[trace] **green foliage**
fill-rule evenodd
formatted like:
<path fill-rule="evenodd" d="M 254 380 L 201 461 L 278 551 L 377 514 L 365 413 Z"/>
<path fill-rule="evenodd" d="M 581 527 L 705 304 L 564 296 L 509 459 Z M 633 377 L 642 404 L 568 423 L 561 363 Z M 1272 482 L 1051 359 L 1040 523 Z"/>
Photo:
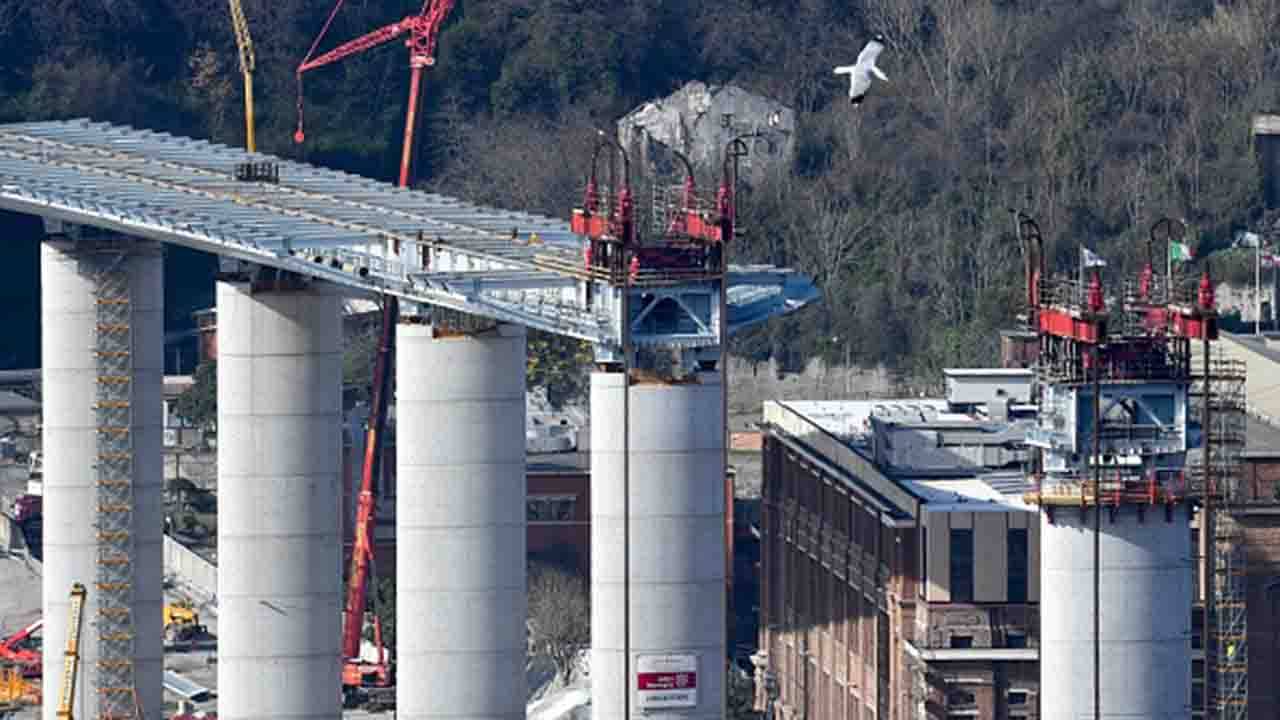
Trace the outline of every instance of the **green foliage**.
<path fill-rule="evenodd" d="M 344 337 L 343 364 L 343 385 L 348 391 L 352 399 L 368 402 L 371 398 L 373 377 L 381 338 L 380 314 L 371 322 L 363 325 Z"/>
<path fill-rule="evenodd" d="M 198 364 L 193 374 L 193 384 L 178 397 L 175 403 L 175 412 L 201 429 L 209 429 L 215 426 L 217 418 L 217 376 L 216 361 L 206 360 Z"/>
<path fill-rule="evenodd" d="M 754 710 L 754 682 L 751 678 L 731 665 L 727 668 L 726 679 L 728 683 L 726 717 L 732 720 L 757 720 L 763 716 Z"/>
<path fill-rule="evenodd" d="M 373 603 L 371 608 L 380 621 L 382 628 L 384 646 L 394 653 L 396 645 L 396 588 L 394 576 L 390 576 L 379 579 L 370 599 Z M 370 626 L 367 639 L 372 640 L 372 631 Z"/>
<path fill-rule="evenodd" d="M 526 372 L 528 386 L 545 388 L 548 400 L 554 408 L 560 409 L 566 404 L 583 400 L 589 385 L 589 369 L 592 356 L 589 344 L 584 342 L 531 329 L 527 335 L 528 355 Z"/>

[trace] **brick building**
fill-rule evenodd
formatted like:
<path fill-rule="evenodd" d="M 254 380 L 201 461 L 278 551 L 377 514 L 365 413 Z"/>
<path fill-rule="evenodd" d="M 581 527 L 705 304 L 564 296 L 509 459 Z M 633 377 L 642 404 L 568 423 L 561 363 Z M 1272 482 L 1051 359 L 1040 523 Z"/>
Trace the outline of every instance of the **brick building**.
<path fill-rule="evenodd" d="M 572 568 L 589 582 L 590 572 L 590 475 L 589 454 L 580 452 L 529 455 L 527 461 L 527 544 L 526 553 L 530 561 L 561 565 Z"/>
<path fill-rule="evenodd" d="M 578 452 L 529 454 L 526 473 L 527 513 L 526 553 L 530 560 L 557 563 L 589 579 L 590 559 L 590 484 L 589 455 Z M 377 503 L 374 550 L 375 567 L 379 577 L 394 577 L 396 560 L 395 545 L 395 510 L 396 488 L 394 431 L 388 435 L 381 482 L 376 483 Z M 344 556 L 349 563 L 363 455 L 363 437 L 355 436 L 349 428 L 344 434 Z"/>
<path fill-rule="evenodd" d="M 765 403 L 764 490 L 761 536 L 760 650 L 757 654 L 757 708 L 771 706 L 776 717 L 812 720 L 886 718 L 1036 718 L 1038 671 L 1038 517 L 1020 498 L 1029 486 L 1023 472 L 1027 382 L 1022 374 L 999 371 L 948 385 L 953 400 Z"/>
<path fill-rule="evenodd" d="M 1256 718 L 1280 718 L 1280 431 L 1261 421 L 1249 419 L 1248 448 L 1243 454 L 1242 506 L 1234 509 L 1232 516 L 1235 531 L 1243 546 L 1246 577 L 1246 609 L 1248 664 L 1248 716 Z"/>

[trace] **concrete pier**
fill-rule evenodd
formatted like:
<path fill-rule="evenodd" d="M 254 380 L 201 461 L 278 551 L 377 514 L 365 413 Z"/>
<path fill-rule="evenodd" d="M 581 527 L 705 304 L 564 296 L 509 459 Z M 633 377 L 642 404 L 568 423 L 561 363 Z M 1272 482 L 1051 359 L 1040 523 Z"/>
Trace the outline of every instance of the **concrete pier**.
<path fill-rule="evenodd" d="M 721 412 L 722 383 L 717 373 L 700 374 L 698 383 L 633 383 L 624 413 L 624 375 L 598 372 L 592 375 L 591 394 L 591 614 L 592 717 L 598 720 L 624 717 L 624 693 L 631 692 L 630 710 L 632 717 L 661 710 L 669 717 L 723 719 L 726 646 L 724 440 Z M 629 455 L 630 573 L 629 594 L 624 586 L 624 435 Z M 658 676 L 688 675 L 692 667 L 693 683 L 672 693 L 636 690 Z M 624 681 L 624 609 L 629 595 L 631 682 Z"/>
<path fill-rule="evenodd" d="M 97 511 L 98 413 L 95 409 L 99 371 L 96 352 L 98 280 L 95 272 L 126 253 L 119 266 L 128 276 L 131 381 L 132 511 L 133 675 L 147 718 L 160 718 L 162 691 L 162 464 L 163 270 L 160 244 L 119 238 L 75 242 L 52 234 L 42 247 L 41 267 L 44 483 L 43 498 L 43 629 L 42 718 L 54 720 L 57 709 L 72 583 L 81 583 L 88 589 L 80 640 L 82 675 L 76 690 L 75 710 L 78 717 L 97 717 L 99 705 L 94 677 L 99 651 L 96 627 L 99 594 L 95 585 L 98 569 Z"/>
<path fill-rule="evenodd" d="M 434 334 L 431 326 L 401 323 L 397 328 L 396 397 L 397 429 L 397 717 L 406 720 L 429 718 L 524 718 L 526 697 L 526 576 L 525 383 L 526 335 L 523 327 L 506 325 L 478 334 Z"/>
<path fill-rule="evenodd" d="M 1170 523 L 1158 507 L 1140 519 L 1133 507 L 1124 507 L 1113 520 L 1106 510 L 1101 520 L 1100 553 L 1101 717 L 1106 718 L 1145 718 L 1171 720 L 1190 717 L 1191 692 L 1191 647 L 1192 553 L 1188 516 L 1185 507 L 1178 507 Z M 1041 552 L 1042 582 L 1044 588 L 1073 588 L 1074 592 L 1043 592 L 1041 599 L 1041 717 L 1047 720 L 1073 720 L 1094 715 L 1093 511 L 1083 518 L 1075 508 L 1061 508 L 1051 524 L 1041 512 Z"/>
<path fill-rule="evenodd" d="M 219 642 L 218 655 L 219 716 L 229 720 L 273 718 L 337 720 L 341 715 L 340 652 L 342 585 L 340 518 L 341 468 L 341 296 L 328 287 L 250 293 L 247 284 L 217 283 L 219 560 L 218 565 Z"/>

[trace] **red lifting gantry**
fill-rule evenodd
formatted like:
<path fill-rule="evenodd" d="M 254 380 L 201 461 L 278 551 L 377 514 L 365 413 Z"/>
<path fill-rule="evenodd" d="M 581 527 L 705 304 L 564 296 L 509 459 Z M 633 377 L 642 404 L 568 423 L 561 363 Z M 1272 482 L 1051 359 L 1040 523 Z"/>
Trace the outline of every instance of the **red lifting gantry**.
<path fill-rule="evenodd" d="M 601 131 L 592 155 L 590 172 L 584 195 L 583 207 L 573 209 L 570 220 L 571 231 L 588 239 L 584 248 L 584 264 L 588 275 L 603 272 L 603 278 L 618 283 L 624 271 L 635 282 L 643 273 L 668 279 L 678 275 L 723 273 L 724 243 L 734 235 L 734 185 L 729 169 L 731 156 L 726 154 L 720 187 L 717 192 L 713 211 L 700 207 L 692 165 L 684 155 L 672 149 L 672 153 L 684 165 L 686 173 L 678 206 L 671 208 L 670 220 L 662 231 L 661 243 L 641 246 L 638 241 L 633 197 L 629 182 L 629 159 L 622 145 Z M 623 160 L 623 170 L 621 179 L 612 176 L 604 197 L 599 189 L 597 167 L 601 152 L 607 146 Z"/>
<path fill-rule="evenodd" d="M 1018 212 L 1018 233 L 1024 244 L 1026 286 L 1025 291 L 1029 327 L 1040 337 L 1042 371 L 1071 384 L 1085 381 L 1088 375 L 1081 370 L 1093 370 L 1095 348 L 1101 372 L 1110 380 L 1141 379 L 1149 377 L 1189 377 L 1191 340 L 1207 342 L 1218 338 L 1217 315 L 1213 288 L 1208 266 L 1203 271 L 1195 293 L 1178 293 L 1168 276 L 1163 290 L 1154 286 L 1155 274 L 1152 265 L 1152 243 L 1159 240 L 1171 242 L 1180 238 L 1181 225 L 1165 217 L 1152 227 L 1147 260 L 1139 275 L 1136 292 L 1126 292 L 1123 309 L 1128 316 L 1137 320 L 1138 334 L 1108 333 L 1108 311 L 1098 272 L 1093 272 L 1084 289 L 1062 280 L 1046 283 L 1042 238 L 1034 220 Z M 1153 474 L 1142 480 L 1117 483 L 1074 497 L 1082 506 L 1090 501 L 1105 505 L 1171 503 L 1181 493 L 1162 488 Z M 1053 505 L 1070 499 L 1042 496 L 1038 490 L 1028 496 L 1051 511 Z"/>

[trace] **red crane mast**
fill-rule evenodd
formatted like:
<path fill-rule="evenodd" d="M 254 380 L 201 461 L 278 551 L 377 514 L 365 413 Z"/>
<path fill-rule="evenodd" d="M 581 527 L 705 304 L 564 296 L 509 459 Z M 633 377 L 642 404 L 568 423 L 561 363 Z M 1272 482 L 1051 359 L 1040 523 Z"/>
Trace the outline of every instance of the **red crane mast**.
<path fill-rule="evenodd" d="M 408 34 L 405 44 L 409 48 L 411 79 L 407 108 L 399 180 L 400 187 L 408 187 L 418 99 L 420 94 L 422 69 L 435 64 L 434 56 L 438 32 L 454 5 L 455 0 L 426 0 L 419 15 L 407 17 L 347 42 L 317 57 L 311 58 L 320 41 L 327 32 L 344 0 L 338 0 L 324 27 L 296 72 L 299 90 L 298 99 L 298 126 L 294 136 L 295 142 L 300 143 L 305 139 L 303 128 L 302 75 L 306 72 L 341 60 L 369 49 L 375 48 L 402 36 Z"/>
<path fill-rule="evenodd" d="M 391 685 L 390 666 L 383 647 L 380 621 L 374 617 L 373 626 L 379 658 L 375 663 L 364 663 L 359 656 L 373 552 L 373 528 L 375 521 L 376 499 L 372 488 L 380 473 L 387 407 L 392 388 L 391 376 L 394 353 L 394 329 L 399 312 L 395 296 L 384 297 L 380 345 L 375 367 L 362 473 L 343 621 L 342 640 L 344 688 L 352 689 L 367 685 L 384 686 Z M 409 187 L 414 134 L 423 68 L 434 65 L 437 34 L 454 6 L 456 0 L 425 0 L 420 12 L 351 40 L 317 57 L 312 57 L 345 0 L 338 0 L 320 33 L 296 71 L 298 86 L 298 125 L 293 139 L 299 144 L 304 141 L 302 78 L 304 73 L 387 43 L 407 34 L 411 74 L 399 178 L 400 187 Z"/>

